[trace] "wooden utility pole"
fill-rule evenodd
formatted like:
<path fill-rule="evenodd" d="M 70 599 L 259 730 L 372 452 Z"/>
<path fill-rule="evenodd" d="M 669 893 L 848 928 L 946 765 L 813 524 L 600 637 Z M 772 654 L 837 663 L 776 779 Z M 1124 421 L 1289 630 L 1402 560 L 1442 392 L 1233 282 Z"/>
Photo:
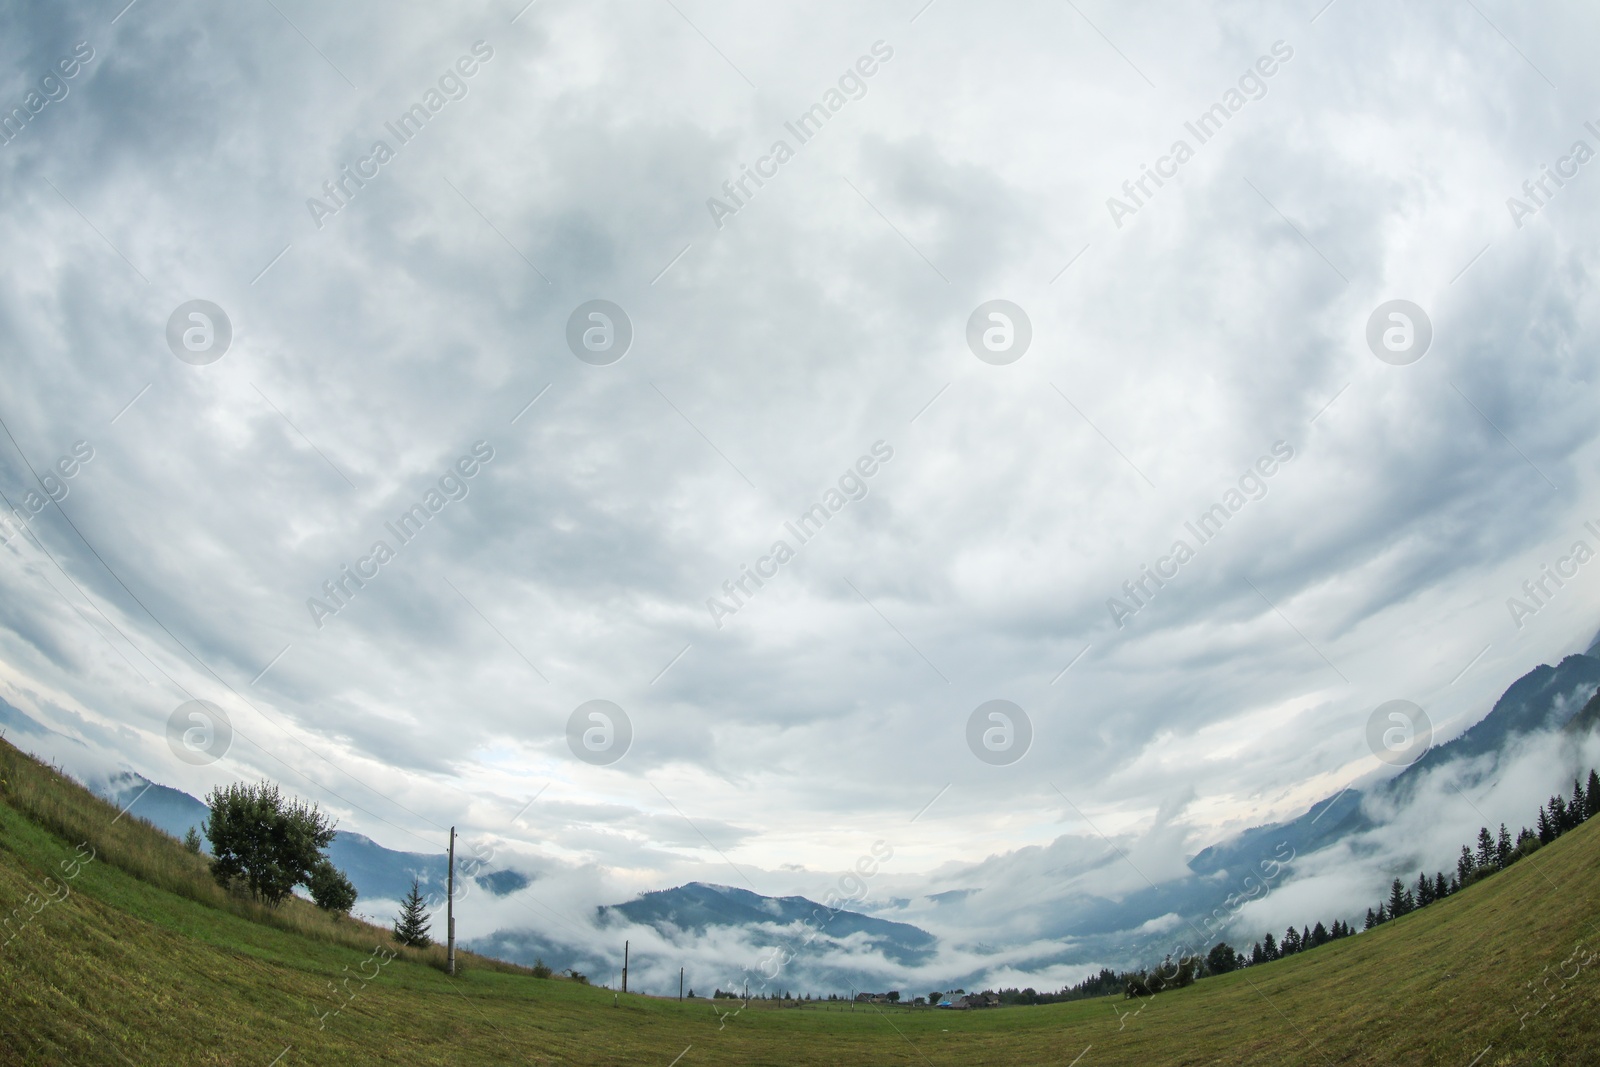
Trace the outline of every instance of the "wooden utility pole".
<path fill-rule="evenodd" d="M 683 1000 L 684 992 L 684 969 L 680 967 L 680 994 L 679 998 L 680 1002 Z"/>
<path fill-rule="evenodd" d="M 622 972 L 622 992 L 627 992 L 628 972 L 628 964 L 629 942 L 625 939 L 625 951 L 624 966 Z"/>
<path fill-rule="evenodd" d="M 453 977 L 455 973 L 455 928 L 453 912 L 454 845 L 455 837 L 455 829 L 453 825 L 450 829 L 450 837 L 447 882 L 447 973 Z"/>

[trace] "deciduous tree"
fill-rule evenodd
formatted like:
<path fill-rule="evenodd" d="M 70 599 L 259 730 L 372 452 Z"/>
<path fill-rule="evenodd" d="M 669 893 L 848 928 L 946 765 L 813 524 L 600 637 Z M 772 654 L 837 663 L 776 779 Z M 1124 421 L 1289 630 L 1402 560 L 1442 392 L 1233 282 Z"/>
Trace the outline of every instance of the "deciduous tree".
<path fill-rule="evenodd" d="M 348 914 L 358 900 L 357 891 L 345 874 L 328 860 L 324 859 L 313 868 L 308 886 L 312 898 L 318 907 L 337 915 Z"/>
<path fill-rule="evenodd" d="M 202 824 L 212 852 L 211 871 L 219 885 L 246 887 L 253 898 L 276 907 L 296 885 L 308 885 L 318 864 L 327 862 L 321 852 L 335 837 L 334 823 L 313 805 L 284 798 L 276 785 L 266 781 L 253 785 L 242 783 L 212 789 L 206 799 L 211 815 Z"/>

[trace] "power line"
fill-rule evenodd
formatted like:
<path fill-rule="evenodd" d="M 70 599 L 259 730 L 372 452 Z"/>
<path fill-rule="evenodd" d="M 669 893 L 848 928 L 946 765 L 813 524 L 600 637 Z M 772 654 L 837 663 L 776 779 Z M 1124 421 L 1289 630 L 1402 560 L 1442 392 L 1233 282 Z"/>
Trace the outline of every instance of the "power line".
<path fill-rule="evenodd" d="M 164 624 L 118 575 L 82 533 L 62 506 L 49 492 L 4 421 L 0 417 L 0 426 L 34 479 L 56 506 L 57 510 L 83 543 L 112 577 L 171 640 L 181 648 L 210 675 L 239 700 L 308 752 L 378 796 L 382 797 L 402 810 L 440 829 L 445 828 L 426 816 L 412 810 L 335 763 L 291 733 L 275 720 L 245 698 L 197 655 Z M 337 798 L 393 828 L 422 840 L 428 840 L 360 806 L 327 786 L 319 784 L 274 755 L 280 763 Z M 193 699 L 193 695 L 163 670 L 163 674 L 181 691 Z M 258 744 L 263 753 L 268 751 Z"/>

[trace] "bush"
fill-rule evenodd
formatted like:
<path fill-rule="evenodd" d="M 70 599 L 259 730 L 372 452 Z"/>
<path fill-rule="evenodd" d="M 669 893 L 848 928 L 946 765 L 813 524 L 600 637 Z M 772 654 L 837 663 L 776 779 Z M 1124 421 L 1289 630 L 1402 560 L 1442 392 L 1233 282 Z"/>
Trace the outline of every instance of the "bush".
<path fill-rule="evenodd" d="M 540 979 L 548 979 L 552 977 L 553 971 L 541 958 L 537 958 L 532 969 L 534 977 Z"/>
<path fill-rule="evenodd" d="M 276 908 L 296 885 L 309 884 L 317 865 L 327 862 L 320 851 L 334 840 L 334 825 L 314 805 L 309 807 L 302 801 L 285 799 L 276 785 L 265 781 L 257 785 L 237 784 L 213 789 L 205 799 L 211 813 L 203 825 L 212 853 L 211 873 L 220 886 L 229 887 L 242 883 L 253 898 Z"/>
<path fill-rule="evenodd" d="M 308 886 L 312 899 L 319 908 L 340 915 L 348 914 L 358 900 L 357 891 L 347 877 L 328 860 L 324 859 L 312 869 Z"/>

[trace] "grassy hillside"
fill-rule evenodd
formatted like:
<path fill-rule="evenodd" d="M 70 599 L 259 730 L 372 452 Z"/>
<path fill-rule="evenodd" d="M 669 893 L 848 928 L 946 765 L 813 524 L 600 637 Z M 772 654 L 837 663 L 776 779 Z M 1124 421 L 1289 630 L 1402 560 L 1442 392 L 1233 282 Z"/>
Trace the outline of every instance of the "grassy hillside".
<path fill-rule="evenodd" d="M 1383 928 L 1273 963 L 1138 1002 L 1115 999 L 959 1013 L 907 1009 L 828 1011 L 754 1005 L 722 1021 L 710 1003 L 627 997 L 469 956 L 453 980 L 437 969 L 438 952 L 404 952 L 380 968 L 370 957 L 377 944 L 394 949 L 385 931 L 349 920 L 335 922 L 300 901 L 275 913 L 226 897 L 206 876 L 202 860 L 0 741 L 0 915 L 18 932 L 0 951 L 0 1063 L 316 1064 L 1590 1064 L 1600 1046 L 1600 819 L 1588 822 L 1518 865 Z M 330 987 L 347 983 L 354 996 L 339 1014 L 318 1017 L 346 1000 Z"/>

